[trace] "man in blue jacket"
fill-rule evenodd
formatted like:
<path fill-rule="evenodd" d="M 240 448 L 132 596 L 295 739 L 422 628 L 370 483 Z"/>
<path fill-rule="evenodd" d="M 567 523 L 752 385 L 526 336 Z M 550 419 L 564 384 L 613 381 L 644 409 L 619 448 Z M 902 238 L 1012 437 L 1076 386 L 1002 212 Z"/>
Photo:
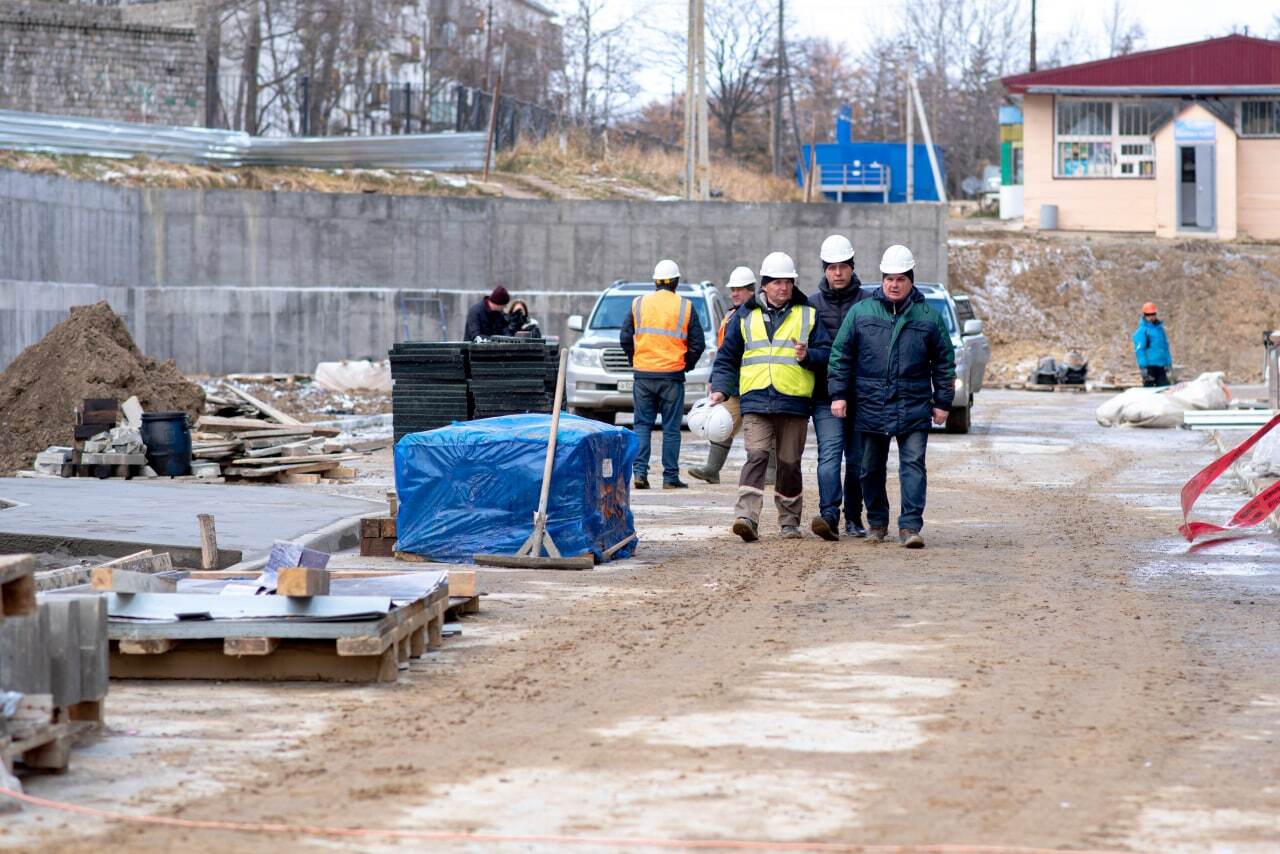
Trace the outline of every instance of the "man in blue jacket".
<path fill-rule="evenodd" d="M 803 506 L 803 484 L 800 463 L 805 445 L 815 383 L 814 369 L 828 360 L 830 338 L 805 296 L 794 287 L 797 274 L 793 260 L 786 253 L 774 252 L 765 258 L 760 269 L 761 289 L 754 299 L 740 306 L 727 326 L 723 345 L 718 351 L 713 368 L 710 399 L 717 404 L 735 395 L 739 397 L 748 460 L 741 471 L 733 532 L 747 542 L 756 542 L 769 456 L 776 451 L 777 465 L 774 496 L 783 538 L 798 539 Z"/>
<path fill-rule="evenodd" d="M 908 247 L 896 245 L 887 248 L 881 260 L 882 286 L 870 298 L 860 301 L 845 317 L 831 350 L 828 372 L 828 386 L 832 413 L 841 419 L 853 414 L 863 447 L 861 486 L 867 510 L 868 543 L 884 542 L 890 519 L 885 470 L 891 438 L 898 444 L 901 505 L 898 520 L 900 544 L 908 548 L 923 548 L 922 528 L 927 488 L 925 457 L 930 426 L 945 423 L 955 395 L 955 366 L 953 345 L 942 317 L 927 304 L 922 293 L 914 286 L 914 259 Z"/>
<path fill-rule="evenodd" d="M 1166 332 L 1162 322 L 1158 317 L 1156 303 L 1148 302 L 1142 306 L 1142 318 L 1133 335 L 1136 360 L 1142 376 L 1144 387 L 1169 386 L 1168 370 L 1172 367 L 1171 352 Z"/>

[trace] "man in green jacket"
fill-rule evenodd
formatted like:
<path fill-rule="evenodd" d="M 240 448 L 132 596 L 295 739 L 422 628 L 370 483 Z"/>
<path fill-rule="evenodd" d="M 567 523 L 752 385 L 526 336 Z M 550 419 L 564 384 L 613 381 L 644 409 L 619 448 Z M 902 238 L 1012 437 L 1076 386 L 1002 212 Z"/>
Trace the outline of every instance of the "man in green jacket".
<path fill-rule="evenodd" d="M 851 414 L 862 441 L 861 482 L 867 512 L 868 542 L 879 543 L 886 540 L 889 522 L 886 469 L 890 440 L 896 438 L 899 454 L 901 505 L 898 520 L 900 543 L 908 548 L 923 548 L 922 528 L 927 486 L 925 459 L 929 427 L 945 423 L 955 392 L 955 361 L 951 338 L 941 316 L 927 304 L 922 293 L 914 285 L 914 258 L 907 247 L 895 244 L 886 250 L 881 261 L 882 285 L 870 298 L 861 300 L 845 316 L 832 347 L 828 371 L 828 387 L 832 414 L 842 418 Z"/>

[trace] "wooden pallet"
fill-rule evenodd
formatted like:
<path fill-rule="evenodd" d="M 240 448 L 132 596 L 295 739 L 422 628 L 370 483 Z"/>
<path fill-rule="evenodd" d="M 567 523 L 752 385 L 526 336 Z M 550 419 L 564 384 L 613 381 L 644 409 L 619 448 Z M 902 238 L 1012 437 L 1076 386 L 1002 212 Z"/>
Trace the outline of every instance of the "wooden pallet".
<path fill-rule="evenodd" d="M 441 588 L 426 598 L 395 608 L 379 621 L 331 622 L 228 620 L 148 624 L 111 622 L 111 678 L 368 682 L 395 682 L 399 670 L 408 667 L 409 661 L 441 646 L 445 613 L 449 605 L 448 590 Z"/>

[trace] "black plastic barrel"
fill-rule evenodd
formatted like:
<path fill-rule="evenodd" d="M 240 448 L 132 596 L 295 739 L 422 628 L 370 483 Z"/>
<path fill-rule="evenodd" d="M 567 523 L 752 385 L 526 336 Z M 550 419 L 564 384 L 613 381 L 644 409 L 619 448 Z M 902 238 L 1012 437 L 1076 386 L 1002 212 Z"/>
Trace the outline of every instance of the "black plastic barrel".
<path fill-rule="evenodd" d="M 143 413 L 141 433 L 146 447 L 147 464 L 160 476 L 185 476 L 191 473 L 192 441 L 186 413 L 181 411 Z"/>

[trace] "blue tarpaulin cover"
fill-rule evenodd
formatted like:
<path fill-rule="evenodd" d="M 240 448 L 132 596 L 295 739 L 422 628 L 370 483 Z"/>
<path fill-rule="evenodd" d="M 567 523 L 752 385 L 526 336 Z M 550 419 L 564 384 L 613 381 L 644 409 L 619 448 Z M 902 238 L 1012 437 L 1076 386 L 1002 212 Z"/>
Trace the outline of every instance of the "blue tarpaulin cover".
<path fill-rule="evenodd" d="M 395 474 L 399 503 L 396 549 L 440 561 L 472 562 L 475 553 L 514 555 L 530 534 L 540 492 L 551 419 L 550 414 L 524 414 L 477 420 L 404 436 L 395 447 Z M 549 497 L 547 529 L 563 556 L 579 556 L 589 552 L 602 561 L 603 552 L 636 532 L 629 502 L 631 469 L 638 447 L 633 431 L 562 413 Z M 626 558 L 635 552 L 635 540 L 613 556 Z"/>

